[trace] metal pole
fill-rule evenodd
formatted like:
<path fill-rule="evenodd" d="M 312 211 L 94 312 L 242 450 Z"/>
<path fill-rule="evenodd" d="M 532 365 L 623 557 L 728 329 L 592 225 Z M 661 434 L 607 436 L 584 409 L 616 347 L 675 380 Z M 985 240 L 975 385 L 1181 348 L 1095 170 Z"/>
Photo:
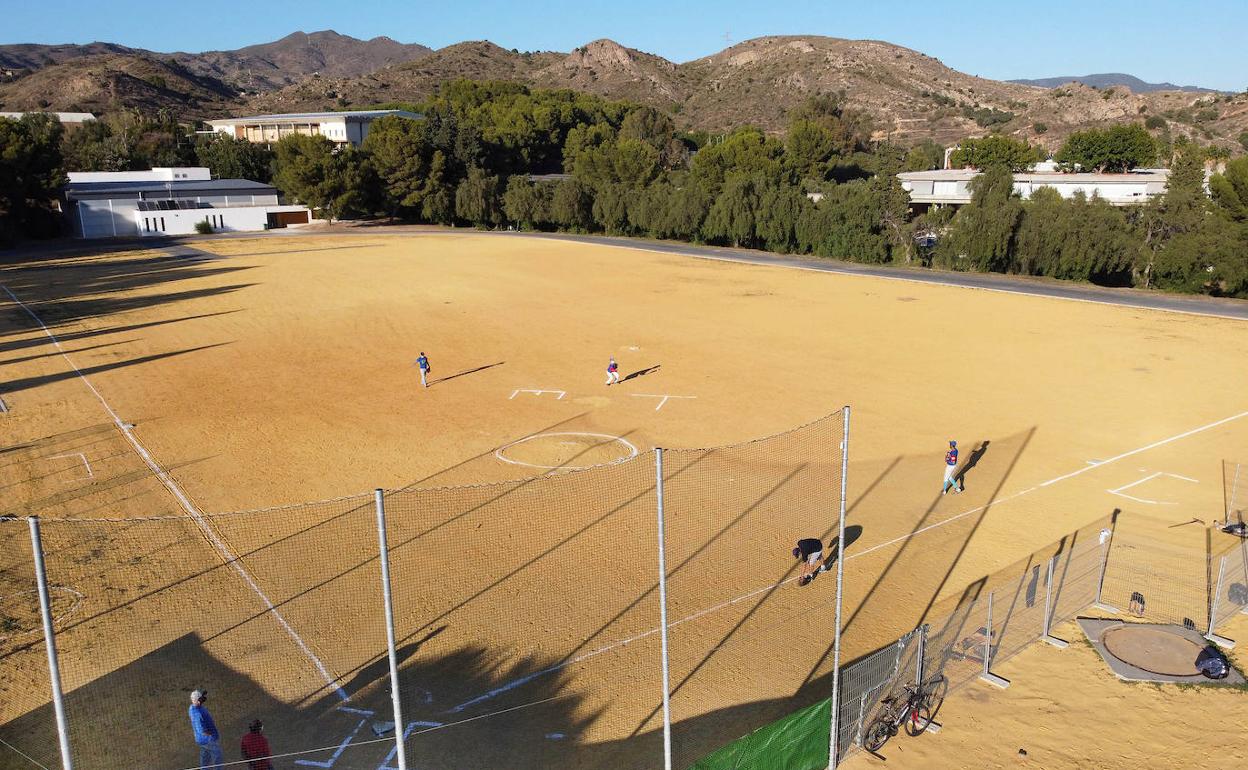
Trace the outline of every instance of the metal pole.
<path fill-rule="evenodd" d="M 388 555 L 387 530 L 382 489 L 375 489 L 375 503 L 377 519 L 381 574 L 391 687 L 393 717 L 395 725 L 395 741 L 398 770 L 407 770 L 404 742 L 405 727 L 401 707 L 391 585 Z"/>
<path fill-rule="evenodd" d="M 655 448 L 656 471 L 656 502 L 658 526 L 658 549 L 662 672 L 663 740 L 664 766 L 665 770 L 672 770 L 669 661 L 665 552 L 664 488 L 663 465 L 663 448 Z"/>
<path fill-rule="evenodd" d="M 928 624 L 922 624 L 918 630 L 918 644 L 916 668 L 916 684 L 922 687 L 925 680 L 925 670 L 924 660 L 926 649 L 926 639 L 928 628 Z"/>
<path fill-rule="evenodd" d="M 850 430 L 851 408 L 847 404 L 843 409 L 843 429 L 841 467 L 838 531 L 836 562 L 836 587 L 833 652 L 833 669 L 831 707 L 829 756 L 828 770 L 834 770 L 838 762 L 839 724 L 839 701 L 841 628 L 843 593 L 843 566 L 844 560 L 848 454 Z"/>
<path fill-rule="evenodd" d="M 1219 597 L 1222 591 L 1226 565 L 1226 555 L 1221 558 L 1216 588 L 1210 602 L 1210 611 L 1208 629 L 1206 636 L 1213 635 L 1216 622 L 1216 614 Z"/>
<path fill-rule="evenodd" d="M 1050 635 L 1050 631 L 1052 620 L 1052 587 L 1054 572 L 1054 563 L 1057 557 L 1056 555 L 1048 561 L 1046 576 L 1046 591 L 1044 611 L 1043 629 L 1042 636 L 1046 638 Z"/>
<path fill-rule="evenodd" d="M 28 518 L 38 594 L 49 667 L 49 680 L 51 688 L 63 770 L 72 770 L 73 765 L 69 742 L 68 728 L 64 705 L 58 655 L 56 647 L 40 530 L 38 517 L 33 516 Z"/>
<path fill-rule="evenodd" d="M 988 678 L 989 674 L 993 632 L 993 616 L 994 592 L 990 592 L 988 598 L 986 630 L 983 654 L 983 677 Z"/>

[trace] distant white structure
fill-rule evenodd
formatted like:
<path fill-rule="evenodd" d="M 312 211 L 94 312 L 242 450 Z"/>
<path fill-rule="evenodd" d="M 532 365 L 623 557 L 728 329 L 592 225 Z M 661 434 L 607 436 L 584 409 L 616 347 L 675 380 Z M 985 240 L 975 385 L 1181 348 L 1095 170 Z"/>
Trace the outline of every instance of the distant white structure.
<path fill-rule="evenodd" d="M 96 120 L 95 116 L 91 113 L 83 112 L 53 112 L 45 113 L 35 112 L 31 113 L 25 112 L 0 112 L 0 118 L 20 119 L 27 114 L 48 114 L 56 117 L 59 123 L 73 125 Z"/>
<path fill-rule="evenodd" d="M 155 168 L 148 171 L 102 172 L 72 172 L 64 189 L 65 210 L 78 237 L 84 238 L 165 236 L 196 233 L 196 224 L 204 222 L 216 232 L 257 231 L 310 222 L 311 214 L 306 206 L 280 204 L 278 190 L 269 185 L 244 179 L 212 179 L 209 168 Z"/>
<path fill-rule="evenodd" d="M 402 110 L 370 110 L 356 111 L 276 114 L 222 119 L 207 121 L 213 131 L 257 143 L 271 143 L 293 134 L 317 135 L 322 136 L 338 144 L 358 146 L 363 142 L 373 121 L 388 116 L 395 116 L 411 119 L 420 119 L 422 115 Z"/>
<path fill-rule="evenodd" d="M 103 182 L 144 182 L 153 181 L 158 182 L 182 180 L 202 181 L 211 180 L 210 168 L 205 167 L 156 167 L 145 171 L 95 172 L 68 172 L 68 184 L 77 184 Z"/>
<path fill-rule="evenodd" d="M 1050 170 L 1014 173 L 1014 189 L 1023 199 L 1030 198 L 1034 191 L 1043 188 L 1053 189 L 1064 198 L 1071 198 L 1080 192 L 1089 198 L 1096 196 L 1113 205 L 1131 205 L 1145 202 L 1150 198 L 1164 194 L 1170 169 L 1137 169 L 1126 173 L 1114 174 L 1084 173 L 1062 173 Z M 926 171 L 898 173 L 903 188 L 909 192 L 911 205 L 942 205 L 959 206 L 970 202 L 972 193 L 970 183 L 980 172 L 974 169 L 943 169 Z"/>

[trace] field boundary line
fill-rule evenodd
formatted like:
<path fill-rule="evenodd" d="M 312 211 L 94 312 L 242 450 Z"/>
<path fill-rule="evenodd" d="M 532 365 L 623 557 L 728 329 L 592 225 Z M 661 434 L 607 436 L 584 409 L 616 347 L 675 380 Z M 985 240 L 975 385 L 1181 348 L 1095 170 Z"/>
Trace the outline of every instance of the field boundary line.
<path fill-rule="evenodd" d="M 93 394 L 149 469 L 174 497 L 229 566 L 239 574 L 317 670 L 342 701 L 349 701 L 350 697 L 329 672 L 319 658 L 287 621 L 228 546 L 215 531 L 177 483 L 154 458 L 134 434 L 130 425 L 124 422 L 99 391 L 67 354 L 56 335 L 47 327 L 35 312 L 18 298 L 5 284 L 1 286 L 11 299 L 35 321 L 54 345 L 60 355 Z"/>
<path fill-rule="evenodd" d="M 861 557 L 982 511 L 991 506 L 997 506 L 1053 484 L 1140 453 L 1248 416 L 1248 410 L 1121 454 L 1075 472 L 1063 475 L 926 526 L 904 535 L 847 555 L 845 561 Z M 552 673 L 659 633 L 660 629 L 656 627 L 608 644 L 577 656 L 566 661 L 503 684 L 457 705 L 447 711 L 454 713 L 512 690 L 544 675 Z M 774 584 L 770 584 L 695 612 L 668 624 L 669 629 L 691 621 L 767 592 L 778 586 L 797 580 L 795 576 Z"/>

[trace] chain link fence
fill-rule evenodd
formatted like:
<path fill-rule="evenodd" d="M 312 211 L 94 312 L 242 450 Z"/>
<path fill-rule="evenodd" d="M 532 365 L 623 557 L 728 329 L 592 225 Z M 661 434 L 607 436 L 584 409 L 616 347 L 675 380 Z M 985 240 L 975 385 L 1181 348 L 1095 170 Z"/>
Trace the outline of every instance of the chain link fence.
<path fill-rule="evenodd" d="M 800 588 L 794 584 L 802 564 L 788 553 L 799 537 L 820 538 L 827 566 L 833 565 L 845 446 L 843 413 L 785 433 L 734 447 L 640 452 L 622 462 L 495 484 L 398 491 L 257 511 L 125 520 L 66 518 L 40 520 L 49 615 L 56 632 L 68 743 L 76 768 L 199 767 L 187 716 L 190 691 L 208 689 L 227 766 L 243 767 L 237 744 L 251 720 L 262 719 L 281 767 L 386 770 L 409 767 L 657 766 L 670 752 L 671 766 L 708 768 L 783 760 L 790 745 L 796 767 L 853 754 L 886 698 L 919 679 L 951 692 L 979 679 L 1005 685 L 992 669 L 1096 603 L 1140 619 L 1189 625 L 1211 634 L 1248 605 L 1248 546 L 1212 530 L 1203 543 L 1167 544 L 1121 531 L 1112 520 L 1099 521 L 932 604 L 914 631 L 842 666 L 832 714 L 835 577 L 829 573 Z M 0 768 L 58 767 L 60 755 L 29 520 L 0 518 Z M 384 512 L 395 643 L 388 644 L 378 505 Z"/>

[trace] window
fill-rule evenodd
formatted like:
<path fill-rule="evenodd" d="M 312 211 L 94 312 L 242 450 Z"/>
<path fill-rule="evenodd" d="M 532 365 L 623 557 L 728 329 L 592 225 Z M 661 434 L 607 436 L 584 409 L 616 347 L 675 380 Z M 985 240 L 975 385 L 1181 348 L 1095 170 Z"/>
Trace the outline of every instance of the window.
<path fill-rule="evenodd" d="M 165 232 L 166 230 L 164 217 L 160 217 L 160 231 Z"/>
<path fill-rule="evenodd" d="M 144 225 L 144 232 L 150 232 L 149 218 L 145 217 L 143 218 Z"/>

